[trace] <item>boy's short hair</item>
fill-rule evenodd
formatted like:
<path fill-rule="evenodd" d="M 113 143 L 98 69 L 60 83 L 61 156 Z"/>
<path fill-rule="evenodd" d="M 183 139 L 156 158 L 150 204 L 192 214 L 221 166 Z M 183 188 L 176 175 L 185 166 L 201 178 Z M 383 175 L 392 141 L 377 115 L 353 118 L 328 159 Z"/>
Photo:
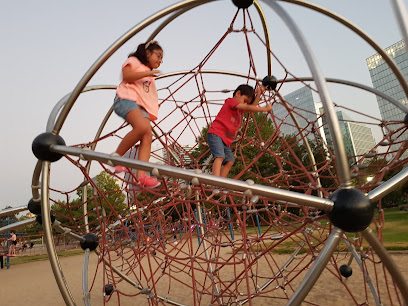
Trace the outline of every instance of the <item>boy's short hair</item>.
<path fill-rule="evenodd" d="M 245 84 L 240 84 L 236 89 L 233 94 L 234 97 L 239 90 L 242 96 L 243 95 L 247 96 L 251 98 L 251 103 L 253 102 L 255 98 L 255 94 L 254 89 L 252 86 Z"/>

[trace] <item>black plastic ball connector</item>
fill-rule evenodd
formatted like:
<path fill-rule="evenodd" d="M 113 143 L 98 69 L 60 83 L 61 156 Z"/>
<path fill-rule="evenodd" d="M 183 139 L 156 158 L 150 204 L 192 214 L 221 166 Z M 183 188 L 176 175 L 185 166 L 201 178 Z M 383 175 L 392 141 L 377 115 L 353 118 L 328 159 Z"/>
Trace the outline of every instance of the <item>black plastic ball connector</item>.
<path fill-rule="evenodd" d="M 90 233 L 91 234 L 86 234 L 82 237 L 86 240 L 82 242 L 80 242 L 80 245 L 83 250 L 90 249 L 90 251 L 94 251 L 98 246 L 99 242 L 97 235 Z"/>
<path fill-rule="evenodd" d="M 114 290 L 114 286 L 111 284 L 106 284 L 104 290 L 105 296 L 110 296 Z"/>
<path fill-rule="evenodd" d="M 334 191 L 330 198 L 334 203 L 333 209 L 329 212 L 327 212 L 327 215 L 333 224 L 344 231 L 349 232 L 360 232 L 367 228 L 372 222 L 374 215 L 374 206 L 364 194 L 363 192 L 357 189 L 344 189 L 346 188 Z"/>
<path fill-rule="evenodd" d="M 53 224 L 56 218 L 55 216 L 55 212 L 51 210 L 50 212 L 51 224 Z M 42 225 L 42 215 L 40 214 L 39 213 L 36 217 L 36 221 L 41 225 Z"/>
<path fill-rule="evenodd" d="M 39 160 L 53 162 L 57 161 L 63 156 L 62 154 L 50 151 L 50 145 L 65 145 L 65 142 L 61 136 L 50 133 L 42 133 L 35 138 L 32 144 L 32 150 L 34 154 Z"/>
<path fill-rule="evenodd" d="M 32 199 L 31 198 L 28 204 L 28 210 L 33 214 L 37 214 L 35 215 L 41 214 L 41 204 L 40 202 L 36 202 Z"/>
<path fill-rule="evenodd" d="M 252 5 L 253 4 L 253 0 L 232 0 L 233 4 L 239 8 L 241 9 L 245 9 Z"/>
<path fill-rule="evenodd" d="M 277 86 L 277 81 L 276 77 L 272 76 L 266 76 L 262 81 L 262 85 L 266 87 L 269 90 L 275 90 Z"/>
<path fill-rule="evenodd" d="M 404 122 L 406 126 L 407 125 L 408 127 L 408 113 L 407 113 L 404 118 Z"/>
<path fill-rule="evenodd" d="M 341 265 L 339 269 L 340 273 L 342 276 L 347 278 L 351 276 L 353 271 L 351 267 L 345 264 L 343 265 Z"/>

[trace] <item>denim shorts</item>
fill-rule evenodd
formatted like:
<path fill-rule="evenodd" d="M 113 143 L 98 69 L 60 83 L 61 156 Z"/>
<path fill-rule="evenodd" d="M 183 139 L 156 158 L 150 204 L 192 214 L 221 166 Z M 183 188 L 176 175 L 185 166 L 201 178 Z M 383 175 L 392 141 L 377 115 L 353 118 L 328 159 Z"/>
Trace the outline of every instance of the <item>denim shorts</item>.
<path fill-rule="evenodd" d="M 220 157 L 224 159 L 224 163 L 228 161 L 230 161 L 234 162 L 234 157 L 231 148 L 226 145 L 219 136 L 216 135 L 211 133 L 207 133 L 207 139 L 210 149 L 211 153 L 215 159 Z"/>
<path fill-rule="evenodd" d="M 119 116 L 126 120 L 126 117 L 129 112 L 134 109 L 140 109 L 143 117 L 149 118 L 149 115 L 145 109 L 139 105 L 134 101 L 119 98 L 118 96 L 115 96 L 113 108 L 114 108 L 114 112 Z"/>

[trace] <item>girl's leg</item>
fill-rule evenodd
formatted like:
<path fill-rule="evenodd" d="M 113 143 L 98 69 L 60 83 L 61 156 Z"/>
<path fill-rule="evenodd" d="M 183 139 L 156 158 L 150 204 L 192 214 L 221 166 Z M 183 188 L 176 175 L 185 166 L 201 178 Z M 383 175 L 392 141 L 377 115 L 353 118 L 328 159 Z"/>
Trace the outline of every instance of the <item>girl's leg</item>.
<path fill-rule="evenodd" d="M 220 157 L 216 157 L 218 158 L 214 158 L 216 159 L 214 160 L 212 169 L 213 175 L 218 176 L 220 176 L 220 174 L 222 163 L 224 159 L 225 158 Z"/>
<path fill-rule="evenodd" d="M 227 161 L 223 167 L 221 168 L 220 175 L 222 177 L 227 177 L 228 174 L 230 170 L 234 163 L 233 161 Z"/>
<path fill-rule="evenodd" d="M 149 127 L 149 131 L 145 133 L 142 137 L 140 141 L 140 144 L 138 152 L 138 160 L 145 161 L 149 161 L 150 157 L 151 149 L 152 138 L 152 134 L 150 126 L 150 120 L 146 118 L 143 118 L 148 121 Z M 145 173 L 146 172 L 142 170 L 138 170 L 137 173 L 136 177 L 138 178 L 142 177 Z"/>
<path fill-rule="evenodd" d="M 116 151 L 121 157 L 135 144 L 142 139 L 145 134 L 150 133 L 151 138 L 151 133 L 150 120 L 144 117 L 140 109 L 134 109 L 128 113 L 126 117 L 126 121 L 130 123 L 133 129 L 123 138 L 118 147 Z"/>

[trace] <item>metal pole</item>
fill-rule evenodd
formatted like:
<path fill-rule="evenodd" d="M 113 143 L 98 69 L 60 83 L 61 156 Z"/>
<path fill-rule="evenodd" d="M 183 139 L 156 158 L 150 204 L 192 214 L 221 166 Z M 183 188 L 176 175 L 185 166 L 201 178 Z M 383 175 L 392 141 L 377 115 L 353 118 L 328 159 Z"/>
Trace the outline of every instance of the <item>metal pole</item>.
<path fill-rule="evenodd" d="M 327 239 L 323 248 L 317 257 L 315 262 L 299 286 L 296 290 L 293 295 L 289 300 L 287 305 L 291 305 L 292 306 L 301 304 L 308 294 L 325 268 L 329 261 L 342 236 L 343 232 L 342 230 L 336 227 L 333 227 L 333 231 Z"/>
<path fill-rule="evenodd" d="M 49 187 L 50 169 L 50 162 L 44 161 L 42 171 L 41 191 L 42 207 L 42 219 L 44 234 L 46 241 L 47 252 L 49 259 L 56 281 L 66 305 L 70 306 L 74 306 L 75 304 L 74 300 L 64 278 L 61 270 L 56 252 L 52 235 L 50 212 L 49 192 L 48 185 Z"/>
<path fill-rule="evenodd" d="M 369 243 L 381 260 L 382 262 L 389 272 L 393 280 L 398 287 L 403 297 L 406 305 L 408 302 L 408 287 L 407 283 L 402 274 L 393 260 L 379 240 L 375 235 L 370 228 L 366 228 L 362 233 L 364 237 Z"/>

